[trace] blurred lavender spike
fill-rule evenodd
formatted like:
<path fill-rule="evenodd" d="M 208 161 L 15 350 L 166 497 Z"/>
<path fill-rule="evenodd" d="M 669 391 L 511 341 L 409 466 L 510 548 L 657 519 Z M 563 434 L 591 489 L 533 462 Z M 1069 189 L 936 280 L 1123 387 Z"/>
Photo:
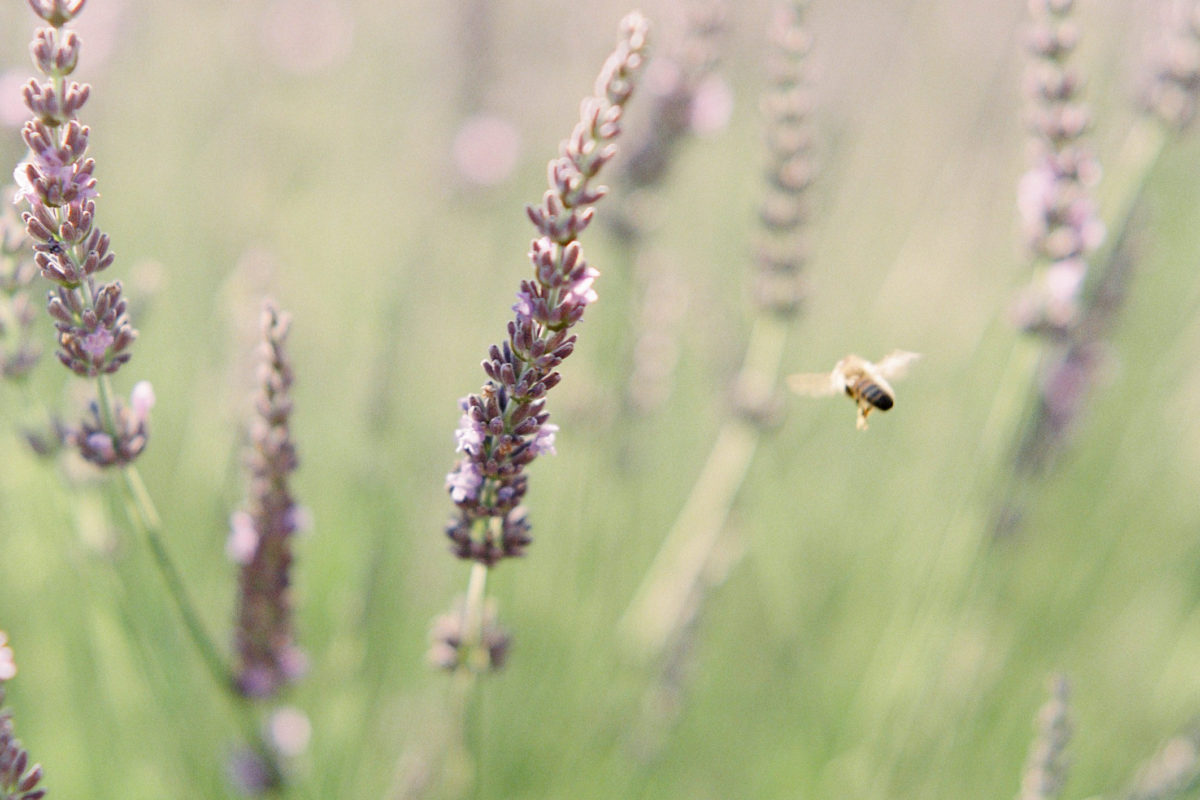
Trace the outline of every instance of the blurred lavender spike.
<path fill-rule="evenodd" d="M 1067 776 L 1067 763 L 1065 751 L 1071 737 L 1072 729 L 1068 714 L 1069 684 L 1064 676 L 1059 675 L 1052 678 L 1050 684 L 1050 697 L 1040 709 L 1035 719 L 1035 736 L 1028 755 L 1017 800 L 1052 800 L 1059 797 Z"/>
<path fill-rule="evenodd" d="M 291 495 L 288 481 L 299 464 L 290 430 L 292 369 L 285 347 L 291 319 L 268 300 L 263 309 L 261 362 L 259 370 L 260 390 L 255 399 L 256 417 L 250 427 L 251 448 L 247 463 L 249 474 L 248 509 L 234 516 L 230 550 L 241 563 L 236 641 L 239 662 L 236 669 L 238 689 L 248 697 L 269 697 L 304 673 L 305 658 L 294 642 L 291 594 L 292 537 L 302 526 L 304 517 Z M 232 548 L 235 537 L 241 537 L 239 549 Z"/>

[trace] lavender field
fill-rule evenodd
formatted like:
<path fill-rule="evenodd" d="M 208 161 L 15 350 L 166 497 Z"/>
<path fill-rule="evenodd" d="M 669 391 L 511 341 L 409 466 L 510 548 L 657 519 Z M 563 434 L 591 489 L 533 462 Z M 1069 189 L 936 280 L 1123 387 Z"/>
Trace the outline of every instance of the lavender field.
<path fill-rule="evenodd" d="M 256 3 L 27 0 L 0 7 L 0 647 L 0 799 L 226 797 L 423 799 L 1038 798 L 1137 800 L 1200 797 L 1200 148 L 1191 118 L 1200 88 L 1200 2 L 646 0 L 636 16 L 622 3 L 279 1 Z M 918 352 L 903 376 L 884 357 Z M 851 375 L 850 353 L 872 362 Z"/>

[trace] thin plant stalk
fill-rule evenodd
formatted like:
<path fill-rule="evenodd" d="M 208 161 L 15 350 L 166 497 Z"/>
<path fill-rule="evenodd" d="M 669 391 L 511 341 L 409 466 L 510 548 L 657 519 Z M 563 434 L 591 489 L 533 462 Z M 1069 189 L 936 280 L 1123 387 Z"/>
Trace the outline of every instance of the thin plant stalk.
<path fill-rule="evenodd" d="M 236 690 L 234 673 L 205 627 L 183 580 L 181 572 L 168 550 L 164 541 L 161 518 L 136 465 L 128 464 L 121 471 L 121 492 L 129 518 L 153 556 L 153 561 L 182 620 L 187 633 L 212 679 L 223 695 L 229 698 L 245 737 L 272 777 L 271 786 L 279 783 L 280 771 L 277 755 L 265 740 L 252 704 Z"/>
<path fill-rule="evenodd" d="M 810 212 L 806 196 L 813 173 L 808 119 L 810 102 L 803 65 L 812 40 L 802 23 L 806 0 L 779 3 L 773 33 L 776 55 L 765 105 L 768 113 L 767 127 L 770 161 L 768 189 L 761 212 L 764 234 L 756 259 L 755 314 L 742 366 L 734 383 L 736 410 L 723 424 L 702 470 L 636 593 L 619 621 L 619 631 L 628 655 L 637 660 L 653 661 L 662 654 L 688 616 L 686 612 L 719 541 L 761 439 L 778 415 L 777 388 L 791 320 L 797 312 L 802 292 L 800 272 L 804 262 L 804 227 Z"/>

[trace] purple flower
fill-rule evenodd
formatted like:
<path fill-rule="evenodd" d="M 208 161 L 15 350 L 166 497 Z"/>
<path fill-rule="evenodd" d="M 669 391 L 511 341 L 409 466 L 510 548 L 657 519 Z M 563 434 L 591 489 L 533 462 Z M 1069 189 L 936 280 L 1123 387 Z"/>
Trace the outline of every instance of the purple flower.
<path fill-rule="evenodd" d="M 528 448 L 536 455 L 544 454 L 555 455 L 556 451 L 554 445 L 556 433 L 559 429 L 557 425 L 551 423 L 547 423 L 539 428 Z"/>
<path fill-rule="evenodd" d="M 99 329 L 85 334 L 82 338 L 80 348 L 95 360 L 101 360 L 114 341 L 114 337 L 111 332 L 105 329 Z"/>
<path fill-rule="evenodd" d="M 592 287 L 595 280 L 599 275 L 599 271 L 589 266 L 584 271 L 584 275 L 574 281 L 563 296 L 562 301 L 564 305 L 573 305 L 584 306 L 596 301 L 599 297 Z"/>
<path fill-rule="evenodd" d="M 459 426 L 455 433 L 456 445 L 456 451 L 474 455 L 479 453 L 484 441 L 485 432 L 481 424 L 475 420 L 468 414 L 464 413 L 460 420 Z M 465 404 L 466 400 L 460 401 Z"/>
<path fill-rule="evenodd" d="M 516 313 L 519 319 L 532 319 L 534 312 L 534 300 L 530 290 L 526 288 L 522 288 L 517 294 L 517 303 L 512 306 L 512 310 Z"/>
<path fill-rule="evenodd" d="M 458 504 L 475 500 L 478 495 L 478 490 L 483 481 L 483 477 L 480 473 L 478 467 L 473 462 L 464 460 L 459 462 L 455 469 L 446 476 L 446 487 L 450 492 L 452 500 Z"/>

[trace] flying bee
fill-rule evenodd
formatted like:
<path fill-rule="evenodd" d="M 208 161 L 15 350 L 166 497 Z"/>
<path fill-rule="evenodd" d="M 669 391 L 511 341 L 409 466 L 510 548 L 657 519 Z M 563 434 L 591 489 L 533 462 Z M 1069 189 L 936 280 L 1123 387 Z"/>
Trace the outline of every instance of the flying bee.
<path fill-rule="evenodd" d="M 887 411 L 894 406 L 895 394 L 888 380 L 902 377 L 909 364 L 920 356 L 916 353 L 897 350 L 887 355 L 876 364 L 852 354 L 838 361 L 831 373 L 809 373 L 795 374 L 788 377 L 788 385 L 797 394 L 809 396 L 828 396 L 843 392 L 856 402 L 857 408 L 856 426 L 860 430 L 867 430 L 867 417 L 874 410 Z"/>

